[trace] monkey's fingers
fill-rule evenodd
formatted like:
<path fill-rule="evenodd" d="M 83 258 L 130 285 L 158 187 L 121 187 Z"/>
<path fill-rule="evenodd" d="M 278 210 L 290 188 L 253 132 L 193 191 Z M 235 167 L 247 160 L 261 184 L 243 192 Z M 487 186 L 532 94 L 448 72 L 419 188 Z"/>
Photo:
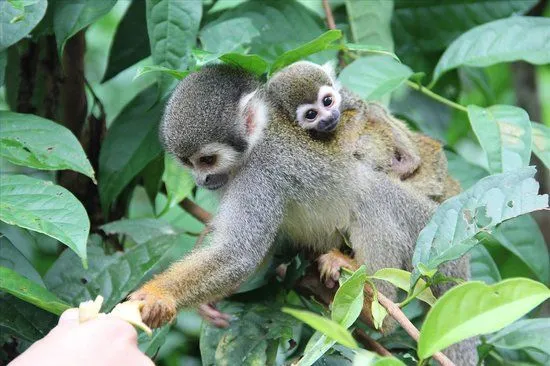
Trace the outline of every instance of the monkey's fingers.
<path fill-rule="evenodd" d="M 318 267 L 321 277 L 322 282 L 329 288 L 335 287 L 340 277 L 340 271 L 341 267 L 349 268 L 349 263 L 348 265 L 349 258 L 336 249 L 333 249 L 327 253 L 322 255 L 318 258 Z"/>
<path fill-rule="evenodd" d="M 158 328 L 171 321 L 177 316 L 177 308 L 175 300 L 170 297 L 162 295 L 155 291 L 151 291 L 146 288 L 143 288 L 131 294 L 128 298 L 130 300 L 134 300 L 143 301 L 144 304 L 141 310 L 141 316 L 145 324 L 152 328 Z"/>
<path fill-rule="evenodd" d="M 203 304 L 198 307 L 198 312 L 201 317 L 208 322 L 217 327 L 222 328 L 226 328 L 230 325 L 229 321 L 231 320 L 232 316 L 229 314 L 223 313 L 216 309 L 214 305 L 210 304 Z"/>

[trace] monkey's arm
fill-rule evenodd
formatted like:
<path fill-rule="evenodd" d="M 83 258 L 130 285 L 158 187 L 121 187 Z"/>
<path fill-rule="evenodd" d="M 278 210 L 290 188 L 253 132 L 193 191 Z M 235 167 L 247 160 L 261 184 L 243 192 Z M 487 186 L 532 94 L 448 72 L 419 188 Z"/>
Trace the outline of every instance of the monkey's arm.
<path fill-rule="evenodd" d="M 222 199 L 219 212 L 213 220 L 210 245 L 195 251 L 146 283 L 141 289 L 129 296 L 132 299 L 145 301 L 145 305 L 142 309 L 142 318 L 149 326 L 158 327 L 174 318 L 179 308 L 192 306 L 216 300 L 228 295 L 252 273 L 270 250 L 278 228 L 283 218 L 283 205 L 282 196 L 273 185 L 260 179 L 253 181 L 242 174 L 235 179 Z"/>

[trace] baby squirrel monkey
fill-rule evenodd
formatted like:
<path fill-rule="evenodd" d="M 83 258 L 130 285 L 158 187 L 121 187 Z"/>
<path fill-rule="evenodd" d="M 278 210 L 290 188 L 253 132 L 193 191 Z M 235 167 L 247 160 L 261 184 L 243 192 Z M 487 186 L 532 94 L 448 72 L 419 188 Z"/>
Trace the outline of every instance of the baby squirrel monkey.
<path fill-rule="evenodd" d="M 250 275 L 271 249 L 275 235 L 279 229 L 289 235 L 297 244 L 310 247 L 321 253 L 342 245 L 337 229 L 348 233 L 358 261 L 367 263 L 370 272 L 386 267 L 409 269 L 416 237 L 431 216 L 435 203 L 405 188 L 399 180 L 393 180 L 370 164 L 369 156 L 357 160 L 346 148 L 339 129 L 366 117 L 356 111 L 343 111 L 334 137 L 327 141 L 314 139 L 283 112 L 280 103 L 269 99 L 270 88 L 258 90 L 259 83 L 249 74 L 224 66 L 211 66 L 189 76 L 180 82 L 168 104 L 161 128 L 161 136 L 167 150 L 192 168 L 205 185 L 214 180 L 212 187 L 225 186 L 218 213 L 213 220 L 209 246 L 198 249 L 157 276 L 131 295 L 131 299 L 144 301 L 142 315 L 146 324 L 156 327 L 172 319 L 178 308 L 192 306 L 222 298 L 231 292 Z M 446 273 L 456 277 L 467 277 L 467 267 L 460 265 Z M 381 285 L 380 290 L 391 298 L 395 298 L 395 288 Z M 223 178 L 208 178 L 219 173 Z"/>

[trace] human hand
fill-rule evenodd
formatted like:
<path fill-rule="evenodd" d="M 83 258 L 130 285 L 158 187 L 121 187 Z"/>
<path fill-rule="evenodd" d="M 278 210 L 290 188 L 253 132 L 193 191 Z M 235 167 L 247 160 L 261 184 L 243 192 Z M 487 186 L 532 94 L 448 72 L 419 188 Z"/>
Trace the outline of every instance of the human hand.
<path fill-rule="evenodd" d="M 118 317 L 110 315 L 104 315 L 80 324 L 78 319 L 79 315 L 78 309 L 69 309 L 61 315 L 58 325 L 54 328 L 42 339 L 36 342 L 26 351 L 8 365 L 13 366 L 29 366 L 40 365 L 47 366 L 51 365 L 62 366 L 90 366 L 94 365 L 109 366 L 129 365 L 144 366 L 154 366 L 153 362 L 137 348 L 137 333 L 133 326 Z"/>

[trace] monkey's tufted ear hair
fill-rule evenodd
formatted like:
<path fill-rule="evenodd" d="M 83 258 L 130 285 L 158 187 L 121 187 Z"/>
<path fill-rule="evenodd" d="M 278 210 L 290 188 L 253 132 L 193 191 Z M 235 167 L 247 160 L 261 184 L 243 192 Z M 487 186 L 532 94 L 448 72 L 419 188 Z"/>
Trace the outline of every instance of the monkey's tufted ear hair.
<path fill-rule="evenodd" d="M 329 76 L 333 81 L 336 81 L 336 61 L 332 60 L 333 61 L 328 61 L 321 66 L 321 67 Z"/>

